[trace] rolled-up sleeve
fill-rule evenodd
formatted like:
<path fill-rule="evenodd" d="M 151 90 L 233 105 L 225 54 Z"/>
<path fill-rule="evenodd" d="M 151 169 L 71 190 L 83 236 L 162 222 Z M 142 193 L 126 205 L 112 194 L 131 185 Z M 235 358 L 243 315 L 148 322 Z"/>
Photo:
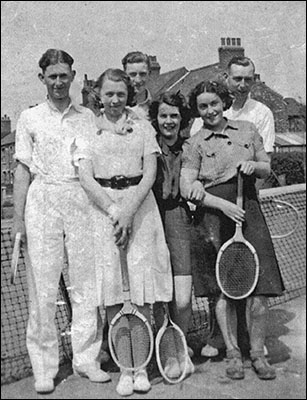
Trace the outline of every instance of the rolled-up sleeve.
<path fill-rule="evenodd" d="M 259 161 L 270 162 L 270 159 L 264 147 L 264 141 L 262 136 L 260 136 L 256 127 L 254 124 L 250 124 L 252 133 L 252 138 L 254 146 L 255 152 L 255 157 L 256 161 Z"/>
<path fill-rule="evenodd" d="M 182 168 L 189 169 L 194 169 L 198 171 L 200 171 L 201 168 L 202 158 L 201 154 L 197 141 L 196 141 L 192 139 L 189 139 L 184 142 L 183 146 L 182 161 Z"/>
<path fill-rule="evenodd" d="M 15 149 L 14 159 L 22 163 L 31 168 L 32 161 L 32 157 L 34 144 L 33 139 L 27 118 L 26 113 L 22 112 L 16 126 Z"/>
<path fill-rule="evenodd" d="M 155 153 L 160 154 L 161 150 L 158 143 L 156 139 L 156 132 L 149 122 L 147 124 L 147 121 L 142 121 L 142 124 L 144 124 L 144 156 Z"/>
<path fill-rule="evenodd" d="M 273 114 L 270 109 L 265 109 L 266 111 L 260 115 L 258 126 L 259 132 L 263 138 L 264 142 L 264 147 L 266 152 L 270 153 L 274 151 L 275 135 L 275 126 Z"/>

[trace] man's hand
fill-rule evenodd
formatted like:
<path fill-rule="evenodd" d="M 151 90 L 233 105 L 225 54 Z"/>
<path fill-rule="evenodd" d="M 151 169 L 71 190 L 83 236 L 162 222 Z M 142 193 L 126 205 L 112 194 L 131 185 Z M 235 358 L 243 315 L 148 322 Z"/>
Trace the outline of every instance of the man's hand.
<path fill-rule="evenodd" d="M 21 233 L 21 241 L 22 243 L 26 243 L 26 234 L 25 223 L 23 219 L 23 218 L 16 214 L 15 214 L 13 218 L 13 223 L 11 233 L 13 243 L 15 242 L 15 238 L 18 231 L 19 232 Z"/>

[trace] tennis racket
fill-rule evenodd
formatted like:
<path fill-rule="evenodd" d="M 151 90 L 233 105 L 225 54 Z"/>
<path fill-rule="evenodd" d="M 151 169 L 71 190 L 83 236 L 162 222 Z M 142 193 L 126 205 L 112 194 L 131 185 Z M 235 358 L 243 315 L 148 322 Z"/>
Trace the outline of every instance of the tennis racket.
<path fill-rule="evenodd" d="M 165 311 L 163 324 L 159 330 L 156 337 L 155 344 L 157 365 L 162 376 L 166 381 L 172 384 L 179 383 L 185 378 L 189 362 L 188 349 L 185 336 L 182 330 L 172 320 L 169 313 L 168 305 L 164 304 L 164 309 Z"/>
<path fill-rule="evenodd" d="M 265 212 L 267 225 L 269 229 L 272 239 L 278 239 L 285 238 L 289 236 L 295 232 L 299 224 L 299 210 L 290 203 L 282 200 L 276 199 L 261 199 L 261 205 Z"/>
<path fill-rule="evenodd" d="M 111 355 L 114 361 L 122 370 L 135 371 L 145 368 L 150 361 L 153 352 L 154 344 L 154 340 L 151 325 L 142 313 L 141 314 L 131 302 L 126 250 L 119 248 L 120 256 L 122 279 L 124 298 L 124 304 L 120 311 L 114 316 L 110 324 L 108 335 L 108 342 Z"/>
<path fill-rule="evenodd" d="M 216 263 L 216 276 L 217 282 L 221 290 L 227 297 L 238 300 L 248 297 L 254 290 L 258 280 L 259 272 L 259 260 L 255 249 L 244 237 L 242 231 L 242 223 L 237 223 L 235 233 L 233 237 L 223 244 L 218 253 Z M 243 179 L 241 174 L 239 171 L 238 178 L 237 199 L 236 204 L 243 209 Z"/>
<path fill-rule="evenodd" d="M 19 257 L 20 253 L 21 241 L 21 233 L 19 232 L 17 232 L 15 238 L 14 244 L 11 261 L 11 273 L 10 280 L 11 284 L 15 284 L 17 274 Z"/>

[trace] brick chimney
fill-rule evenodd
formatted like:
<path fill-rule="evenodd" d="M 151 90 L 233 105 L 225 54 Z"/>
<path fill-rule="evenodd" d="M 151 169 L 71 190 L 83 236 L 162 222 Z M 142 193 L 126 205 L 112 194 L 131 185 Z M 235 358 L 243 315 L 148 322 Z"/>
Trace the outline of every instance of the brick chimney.
<path fill-rule="evenodd" d="M 219 60 L 220 68 L 224 70 L 227 66 L 228 63 L 232 57 L 237 56 L 244 56 L 244 49 L 241 45 L 241 39 L 239 38 L 232 38 L 226 37 L 228 38 L 221 38 L 221 45 L 218 49 L 219 55 Z"/>
<path fill-rule="evenodd" d="M 88 97 L 89 93 L 93 87 L 94 85 L 94 80 L 89 80 L 87 74 L 85 74 L 84 77 L 83 83 L 83 87 L 81 91 L 82 95 L 82 104 L 83 106 L 87 106 L 88 102 Z"/>
<path fill-rule="evenodd" d="M 153 56 L 149 55 L 150 65 L 150 75 L 151 79 L 154 79 L 158 77 L 160 73 L 161 66 L 160 65 L 157 61 L 157 60 L 156 56 Z"/>
<path fill-rule="evenodd" d="M 5 114 L 2 118 L 1 116 L 1 139 L 8 135 L 10 132 L 11 134 L 11 121 L 9 117 Z"/>

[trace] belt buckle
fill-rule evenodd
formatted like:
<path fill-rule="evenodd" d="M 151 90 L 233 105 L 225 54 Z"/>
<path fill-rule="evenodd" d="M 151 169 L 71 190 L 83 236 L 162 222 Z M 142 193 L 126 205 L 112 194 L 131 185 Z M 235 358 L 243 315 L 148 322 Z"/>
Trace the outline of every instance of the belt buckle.
<path fill-rule="evenodd" d="M 111 188 L 114 189 L 118 189 L 118 190 L 126 188 L 128 185 L 128 178 L 122 175 L 118 175 L 114 176 L 110 179 L 111 183 Z"/>

